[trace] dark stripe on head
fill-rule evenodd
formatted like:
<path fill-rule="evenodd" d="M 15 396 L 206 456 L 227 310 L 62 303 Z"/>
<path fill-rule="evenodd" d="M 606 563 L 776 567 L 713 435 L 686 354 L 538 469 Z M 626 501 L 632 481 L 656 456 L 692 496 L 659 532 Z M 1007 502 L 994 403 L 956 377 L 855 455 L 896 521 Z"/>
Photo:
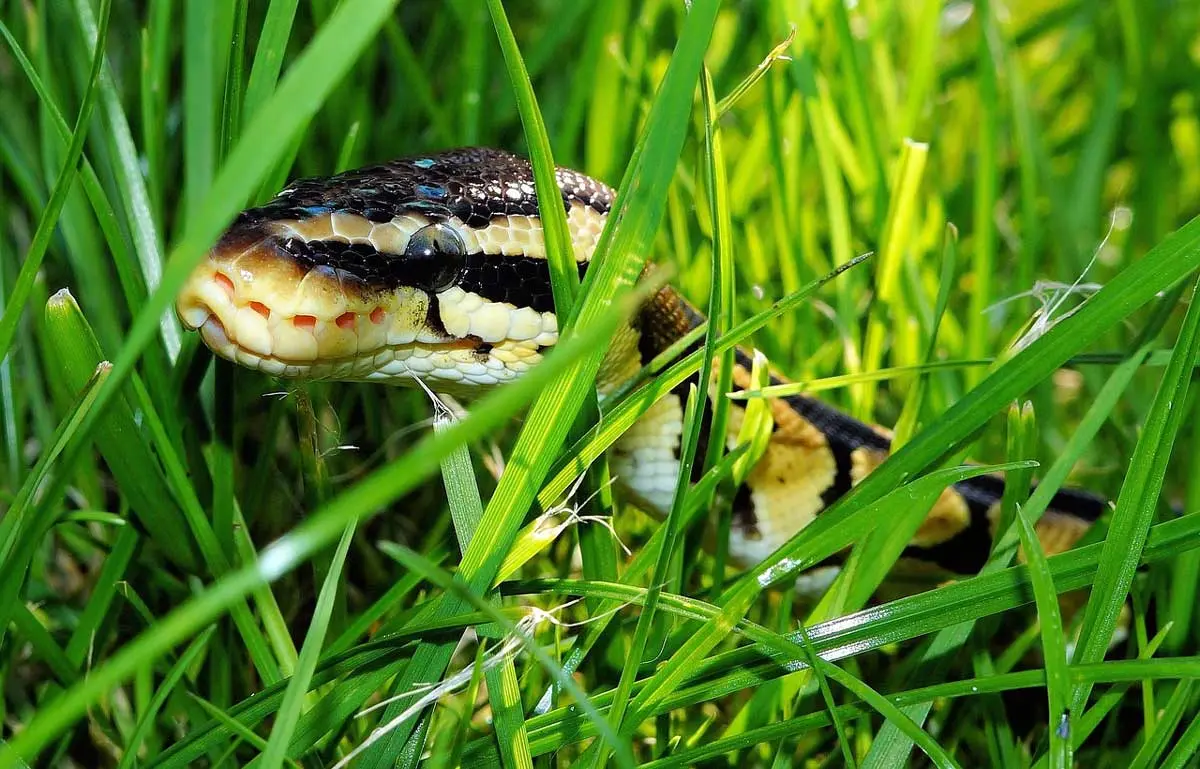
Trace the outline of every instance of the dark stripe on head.
<path fill-rule="evenodd" d="M 472 253 L 466 255 L 463 268 L 456 283 L 463 291 L 473 292 L 488 300 L 495 302 L 507 302 L 517 307 L 530 307 L 539 312 L 552 312 L 554 308 L 549 263 L 543 258 Z M 580 280 L 585 276 L 587 263 L 577 263 Z"/>
<path fill-rule="evenodd" d="M 451 337 L 442 320 L 441 315 L 441 311 L 440 300 L 436 294 L 430 294 L 426 312 L 425 324 L 427 328 L 433 331 L 443 337 L 447 338 Z"/>
<path fill-rule="evenodd" d="M 545 258 L 475 253 L 465 254 L 459 264 L 409 258 L 404 255 L 378 253 L 371 245 L 345 243 L 331 240 L 306 242 L 291 237 L 279 242 L 279 248 L 306 270 L 332 268 L 360 282 L 366 291 L 391 291 L 402 286 L 416 287 L 434 293 L 454 285 L 494 302 L 507 302 L 517 307 L 531 307 L 540 313 L 554 311 L 549 264 Z M 588 263 L 578 263 L 579 278 L 584 277 Z"/>

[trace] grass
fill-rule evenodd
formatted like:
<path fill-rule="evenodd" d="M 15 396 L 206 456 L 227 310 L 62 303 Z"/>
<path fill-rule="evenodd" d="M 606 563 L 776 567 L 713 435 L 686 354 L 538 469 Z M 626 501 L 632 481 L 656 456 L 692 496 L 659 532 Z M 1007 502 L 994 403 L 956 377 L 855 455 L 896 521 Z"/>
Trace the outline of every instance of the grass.
<path fill-rule="evenodd" d="M 353 0 L 131 4 L 0 0 L 0 505 L 0 669 L 4 674 L 0 766 L 303 767 L 637 765 L 867 766 L 1191 766 L 1200 743 L 1195 585 L 1200 569 L 1195 391 L 1200 183 L 1198 12 L 1187 3 L 780 2 L 719 3 L 714 0 L 581 3 Z M 590 172 L 621 190 L 594 267 L 576 287 L 565 249 L 555 249 L 554 290 L 568 338 L 542 368 L 433 428 L 423 393 L 364 385 L 285 385 L 213 361 L 168 311 L 186 274 L 237 211 L 294 178 L 466 143 L 528 151 L 544 196 L 552 162 Z M 804 387 L 873 422 L 901 425 L 896 455 L 762 565 L 740 575 L 706 541 L 728 531 L 731 481 L 754 448 L 725 452 L 689 410 L 687 450 L 702 480 L 682 479 L 672 515 L 660 524 L 611 496 L 603 452 L 656 399 L 736 345 L 752 346 Z M 1039 478 L 1036 490 L 1010 493 L 991 559 L 979 575 L 939 587 L 891 566 L 918 507 L 963 473 L 963 456 Z M 710 316 L 700 353 L 656 365 L 598 409 L 592 385 L 603 347 L 646 290 L 637 277 L 649 257 Z M 1046 557 L 1028 536 L 1056 487 L 1088 486 L 1116 503 L 1079 549 Z M 820 601 L 794 595 L 791 576 L 850 546 L 846 571 Z M 584 473 L 578 520 L 545 519 Z M 1060 614 L 1055 594 L 1091 588 L 1085 609 Z M 1108 648 L 1121 611 L 1128 611 L 1128 642 Z"/>

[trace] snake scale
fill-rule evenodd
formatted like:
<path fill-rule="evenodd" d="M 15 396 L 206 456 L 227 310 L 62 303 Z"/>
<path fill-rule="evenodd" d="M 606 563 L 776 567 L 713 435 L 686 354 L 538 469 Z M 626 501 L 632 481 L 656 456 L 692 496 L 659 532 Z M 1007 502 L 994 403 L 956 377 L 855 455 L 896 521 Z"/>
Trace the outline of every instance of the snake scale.
<path fill-rule="evenodd" d="M 539 363 L 559 337 L 532 169 L 526 159 L 497 150 L 471 148 L 401 159 L 332 176 L 295 181 L 266 204 L 242 212 L 192 275 L 177 300 L 177 314 L 219 356 L 275 377 L 414 383 L 418 378 L 433 391 L 467 396 L 509 382 Z M 890 441 L 886 431 L 858 421 L 815 398 L 799 395 L 770 401 L 774 424 L 769 443 L 735 495 L 728 554 L 744 568 L 763 560 L 887 457 Z M 961 575 L 979 570 L 989 552 L 1004 482 L 998 476 L 980 476 L 944 490 L 905 551 L 905 555 Z M 653 514 L 664 515 L 670 507 L 678 468 L 686 383 L 657 401 L 610 449 L 610 467 L 630 499 Z M 652 295 L 614 340 L 597 377 L 601 396 L 613 390 L 702 321 L 704 317 L 669 286 Z M 580 276 L 586 270 L 615 199 L 611 188 L 582 174 L 559 167 L 557 177 Z M 1068 550 L 1106 509 L 1104 499 L 1082 491 L 1062 490 L 1038 524 L 1038 533 L 1048 554 Z M 749 358 L 739 351 L 732 379 L 741 388 L 749 383 Z M 728 427 L 730 444 L 735 443 L 744 410 L 733 402 Z"/>

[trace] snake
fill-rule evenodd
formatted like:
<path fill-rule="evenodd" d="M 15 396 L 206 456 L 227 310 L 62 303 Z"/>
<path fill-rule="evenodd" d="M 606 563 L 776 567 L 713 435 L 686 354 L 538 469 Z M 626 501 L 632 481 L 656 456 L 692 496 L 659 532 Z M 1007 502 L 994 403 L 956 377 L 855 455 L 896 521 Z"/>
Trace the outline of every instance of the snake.
<path fill-rule="evenodd" d="M 239 214 L 187 279 L 176 301 L 176 315 L 219 357 L 273 377 L 422 385 L 434 392 L 469 397 L 512 382 L 541 363 L 560 339 L 549 264 L 532 165 L 526 158 L 496 149 L 465 148 L 394 160 L 334 175 L 293 181 L 274 198 Z M 892 444 L 889 430 L 862 422 L 808 393 L 770 399 L 771 433 L 732 497 L 727 552 L 732 563 L 747 568 L 762 562 L 885 460 Z M 987 560 L 999 521 L 1004 477 L 985 473 L 945 488 L 903 549 L 903 557 L 953 575 L 974 574 Z M 661 519 L 669 513 L 679 473 L 688 381 L 660 397 L 609 449 L 610 470 L 626 500 Z M 704 315 L 668 284 L 652 293 L 615 335 L 595 378 L 601 402 L 704 321 Z M 615 202 L 614 189 L 584 174 L 558 166 L 555 173 L 578 274 L 585 275 Z M 1103 497 L 1066 487 L 1055 494 L 1035 530 L 1047 555 L 1072 548 L 1109 506 Z M 737 447 L 746 402 L 730 401 L 726 428 L 728 448 Z M 738 349 L 731 374 L 734 385 L 749 388 L 752 368 L 750 353 Z M 770 372 L 770 384 L 785 383 L 782 373 Z M 710 392 L 705 409 L 722 393 Z"/>

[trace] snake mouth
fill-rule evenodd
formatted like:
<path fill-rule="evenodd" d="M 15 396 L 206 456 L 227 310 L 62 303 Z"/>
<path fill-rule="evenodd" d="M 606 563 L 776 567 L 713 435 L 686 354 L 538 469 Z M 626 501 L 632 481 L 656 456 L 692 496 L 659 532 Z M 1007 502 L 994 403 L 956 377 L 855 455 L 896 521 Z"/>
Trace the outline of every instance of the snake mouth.
<path fill-rule="evenodd" d="M 488 341 L 474 333 L 453 334 L 446 330 L 446 320 L 472 301 L 457 286 L 432 295 L 419 288 L 399 286 L 385 290 L 370 286 L 346 272 L 329 267 L 303 268 L 270 236 L 249 237 L 224 237 L 189 278 L 176 301 L 176 313 L 186 329 L 199 331 L 203 342 L 218 356 L 263 373 L 286 378 L 353 380 L 385 380 L 403 384 L 419 378 L 452 392 L 458 384 L 474 389 L 510 380 L 538 361 L 546 335 L 519 341 L 509 339 Z"/>

